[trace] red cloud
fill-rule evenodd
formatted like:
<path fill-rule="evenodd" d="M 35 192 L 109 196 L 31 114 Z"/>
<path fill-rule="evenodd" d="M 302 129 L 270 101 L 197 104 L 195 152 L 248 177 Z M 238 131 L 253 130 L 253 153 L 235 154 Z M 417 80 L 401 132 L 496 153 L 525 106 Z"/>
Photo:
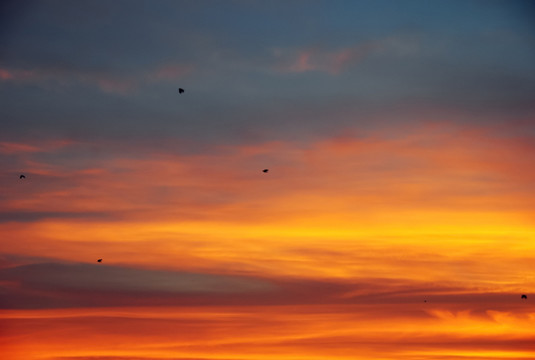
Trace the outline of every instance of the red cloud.
<path fill-rule="evenodd" d="M 0 79 L 3 80 L 8 80 L 13 78 L 13 74 L 9 71 L 5 69 L 0 69 Z"/>

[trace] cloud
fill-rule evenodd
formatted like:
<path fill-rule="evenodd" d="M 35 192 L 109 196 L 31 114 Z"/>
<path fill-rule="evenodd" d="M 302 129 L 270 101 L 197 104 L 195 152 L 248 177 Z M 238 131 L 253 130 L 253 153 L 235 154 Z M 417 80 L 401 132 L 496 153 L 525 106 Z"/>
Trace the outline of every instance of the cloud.
<path fill-rule="evenodd" d="M 88 85 L 98 88 L 101 92 L 122 95 L 131 94 L 149 83 L 167 81 L 175 81 L 191 73 L 194 67 L 191 65 L 174 63 L 155 66 L 157 67 L 151 69 L 139 69 L 136 71 L 125 71 L 121 69 L 109 69 L 86 67 L 79 67 L 72 65 L 62 65 L 45 67 L 27 68 L 18 68 L 14 67 L 6 68 L 0 68 L 0 82 L 19 84 L 36 84 L 45 87 L 67 87 L 71 88 L 77 85 Z"/>
<path fill-rule="evenodd" d="M 530 136 L 517 134 L 518 129 L 458 126 L 446 123 L 422 123 L 417 126 L 380 131 L 367 131 L 305 143 L 283 141 L 209 148 L 200 153 L 184 154 L 172 146 L 154 149 L 150 144 L 78 144 L 50 154 L 26 153 L 31 158 L 10 165 L 11 174 L 2 175 L 2 246 L 6 252 L 48 256 L 66 260 L 84 261 L 85 254 L 98 255 L 97 248 L 129 264 L 159 263 L 162 267 L 190 269 L 194 271 L 221 269 L 248 274 L 355 277 L 363 272 L 372 277 L 384 277 L 391 273 L 405 272 L 418 279 L 447 279 L 458 271 L 471 275 L 468 281 L 491 288 L 521 291 L 526 285 L 521 274 L 532 271 L 527 242 L 532 232 L 535 171 L 531 170 L 533 142 Z M 31 172 L 24 183 L 18 180 L 18 169 L 27 169 Z M 92 146 L 106 149 L 93 157 Z M 272 170 L 267 175 L 260 172 L 265 163 Z M 494 249 L 506 243 L 504 247 L 497 256 Z M 125 252 L 122 245 L 131 241 L 131 247 Z"/>
<path fill-rule="evenodd" d="M 403 279 L 361 277 L 357 279 L 329 279 L 281 276 L 277 277 L 191 272 L 147 269 L 107 265 L 108 258 L 104 257 L 104 262 L 91 264 L 71 263 L 44 263 L 24 264 L 0 269 L 0 289 L 3 293 L 1 307 L 5 309 L 31 309 L 120 306 L 245 306 L 317 305 L 358 306 L 381 305 L 384 314 L 368 314 L 380 318 L 391 317 L 395 307 L 404 304 L 412 309 L 420 308 L 426 299 L 432 309 L 444 309 L 450 311 L 467 311 L 476 316 L 489 317 L 488 310 L 521 313 L 526 310 L 518 295 L 506 292 L 496 293 L 461 286 L 462 282 L 441 284 Z M 442 317 L 443 312 L 430 312 L 412 316 Z"/>
<path fill-rule="evenodd" d="M 47 360 L 214 360 L 210 357 L 154 357 L 124 356 L 60 356 L 62 357 L 47 358 Z M 218 357 L 217 360 L 241 360 L 237 358 L 230 358 Z"/>
<path fill-rule="evenodd" d="M 367 359 L 379 357 L 383 359 L 427 359 L 456 360 L 468 358 L 528 360 L 534 354 L 532 320 L 524 315 L 516 316 L 503 313 L 500 322 L 464 313 L 456 313 L 450 318 L 415 316 L 427 305 L 419 304 L 413 307 L 401 304 L 387 308 L 382 304 L 371 304 L 364 306 L 306 306 L 220 307 L 200 306 L 174 307 L 31 310 L 3 311 L 3 325 L 20 336 L 13 336 L 6 345 L 7 354 L 16 353 L 16 349 L 24 349 L 24 355 L 31 358 L 34 352 L 42 358 L 58 360 L 113 360 L 172 359 L 178 360 L 239 359 L 260 357 L 310 359 Z M 32 347 L 24 346 L 31 343 Z"/>
<path fill-rule="evenodd" d="M 0 69 L 0 79 L 5 82 L 9 82 L 17 84 L 35 84 L 47 87 L 53 86 L 64 87 L 71 87 L 74 85 L 90 85 L 96 87 L 102 91 L 107 93 L 126 94 L 136 89 L 137 86 L 134 80 L 118 73 L 113 73 L 96 69 L 79 69 L 69 66 L 58 66 L 56 67 L 46 67 L 26 69 L 14 68 L 6 68 Z"/>
<path fill-rule="evenodd" d="M 8 80 L 13 78 L 14 76 L 11 72 L 5 69 L 0 69 L 0 79 L 3 80 Z"/>
<path fill-rule="evenodd" d="M 190 74 L 193 70 L 195 66 L 183 64 L 174 64 L 170 64 L 160 65 L 160 66 L 150 71 L 146 76 L 149 80 L 156 81 L 175 81 L 182 78 L 186 75 Z"/>
<path fill-rule="evenodd" d="M 66 147 L 73 145 L 75 142 L 71 140 L 63 139 L 65 140 L 38 141 L 32 142 L 32 144 L 21 142 L 0 142 L 0 154 L 18 154 L 31 153 L 46 152 L 50 152 Z"/>
<path fill-rule="evenodd" d="M 277 48 L 273 49 L 272 54 L 276 62 L 274 69 L 279 72 L 286 73 L 301 73 L 311 71 L 318 71 L 327 73 L 333 75 L 338 75 L 371 56 L 379 54 L 388 56 L 401 57 L 414 56 L 418 51 L 419 43 L 418 39 L 414 37 L 400 36 L 396 35 L 362 43 L 352 46 L 332 50 L 318 47 L 313 47 L 301 49 L 285 49 Z"/>
<path fill-rule="evenodd" d="M 66 212 L 44 211 L 0 211 L 0 223 L 5 222 L 30 222 L 41 221 L 47 219 L 62 219 L 66 220 L 71 219 L 111 220 L 116 214 L 105 212 Z"/>
<path fill-rule="evenodd" d="M 30 284 L 38 288 L 67 289 L 83 291 L 87 290 L 102 291 L 126 291 L 181 293 L 239 293 L 245 291 L 260 291 L 271 288 L 267 283 L 258 282 L 245 278 L 220 276 L 216 275 L 170 272 L 116 267 L 98 264 L 93 265 L 83 264 L 58 264 L 50 263 L 27 265 L 3 270 L 2 278 L 12 281 L 19 281 L 23 284 Z"/>
<path fill-rule="evenodd" d="M 202 297 L 209 301 L 210 297 L 220 295 L 224 297 L 246 294 L 250 295 L 261 294 L 274 289 L 274 285 L 268 281 L 238 276 L 217 275 L 174 271 L 153 270 L 108 266 L 106 257 L 103 264 L 88 264 L 68 264 L 52 263 L 30 264 L 0 269 L 0 281 L 18 286 L 4 288 L 2 307 L 28 308 L 75 306 L 108 306 L 147 303 L 161 303 L 174 304 L 186 301 L 195 303 L 195 298 Z M 92 293 L 91 299 L 86 297 Z"/>
<path fill-rule="evenodd" d="M 26 153 L 36 152 L 40 151 L 40 149 L 34 145 L 30 145 L 22 143 L 4 142 L 0 142 L 0 154 Z"/>
<path fill-rule="evenodd" d="M 374 47 L 362 46 L 361 47 L 347 48 L 334 51 L 322 51 L 318 49 L 308 49 L 293 51 L 288 54 L 288 51 L 281 51 L 279 50 L 275 52 L 278 64 L 273 68 L 277 71 L 283 73 L 301 73 L 311 71 L 316 71 L 325 72 L 334 75 L 338 75 L 347 67 L 363 59 L 373 51 Z"/>

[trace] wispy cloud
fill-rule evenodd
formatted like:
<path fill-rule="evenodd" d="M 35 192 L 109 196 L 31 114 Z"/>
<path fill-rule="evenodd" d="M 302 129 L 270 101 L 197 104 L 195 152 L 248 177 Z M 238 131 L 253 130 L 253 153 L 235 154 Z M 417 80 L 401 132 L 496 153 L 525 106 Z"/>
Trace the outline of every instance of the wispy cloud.
<path fill-rule="evenodd" d="M 533 145 L 531 139 L 502 131 L 495 132 L 477 127 L 459 127 L 442 123 L 423 123 L 388 134 L 372 131 L 353 136 L 327 138 L 305 144 L 280 141 L 252 145 L 215 147 L 200 153 L 182 154 L 174 148 L 155 150 L 146 145 L 115 147 L 102 143 L 100 147 L 107 149 L 104 157 L 88 157 L 94 144 L 78 144 L 52 151 L 54 156 L 44 153 L 25 152 L 24 159 L 10 165 L 11 174 L 0 177 L 5 193 L 1 194 L 4 208 L 1 225 L 5 251 L 83 261 L 84 253 L 96 254 L 94 243 L 125 263 L 142 264 L 156 260 L 164 267 L 192 269 L 226 269 L 230 272 L 277 275 L 355 277 L 364 271 L 371 277 L 382 277 L 391 272 L 410 272 L 414 278 L 444 280 L 459 270 L 471 274 L 469 280 L 483 286 L 519 291 L 527 284 L 519 273 L 507 271 L 516 263 L 523 274 L 531 271 L 528 240 L 533 226 L 533 181 L 535 174 L 530 168 Z M 132 251 L 124 252 L 121 239 L 133 240 Z M 26 181 L 19 181 L 17 171 L 22 168 L 29 170 Z M 501 260 L 493 249 L 508 241 Z M 403 253 L 404 257 L 388 256 L 378 259 L 375 254 Z M 260 172 L 265 166 L 272 170 L 267 174 Z"/>
<path fill-rule="evenodd" d="M 171 63 L 162 65 L 150 71 L 146 76 L 149 80 L 156 81 L 174 81 L 184 77 L 186 75 L 191 73 L 194 69 L 194 65 L 178 64 L 173 64 Z"/>
<path fill-rule="evenodd" d="M 75 142 L 71 140 L 53 140 L 49 141 L 32 141 L 32 144 L 21 142 L 0 142 L 0 154 L 4 154 L 35 153 L 42 152 L 44 153 L 54 151 L 74 144 Z"/>
<path fill-rule="evenodd" d="M 0 112 L 0 357 L 7 360 L 392 360 L 534 360 L 535 208 L 534 73 L 533 22 L 524 1 L 452 1 L 430 6 L 427 1 L 211 1 L 117 1 L 19 1 L 1 9 Z M 178 86 L 188 89 L 185 95 L 177 95 Z"/>
<path fill-rule="evenodd" d="M 419 46 L 418 38 L 412 37 L 393 36 L 366 42 L 349 47 L 345 47 L 337 49 L 330 49 L 319 47 L 312 47 L 297 49 L 288 49 L 276 48 L 271 51 L 276 64 L 273 69 L 280 72 L 299 73 L 310 71 L 317 71 L 324 72 L 334 75 L 338 75 L 355 65 L 373 55 L 382 55 L 398 57 L 403 56 L 413 56 L 417 53 Z"/>
<path fill-rule="evenodd" d="M 114 213 L 98 212 L 64 212 L 44 211 L 40 212 L 36 211 L 0 211 L 0 223 L 7 222 L 33 222 L 48 219 L 89 219 L 112 220 Z"/>
<path fill-rule="evenodd" d="M 237 276 L 217 275 L 171 271 L 164 271 L 108 266 L 104 263 L 96 265 L 96 258 L 94 264 L 65 264 L 51 263 L 23 265 L 16 267 L 0 269 L 0 281 L 19 285 L 14 288 L 10 287 L 3 289 L 7 293 L 2 302 L 2 307 L 29 308 L 50 307 L 109 306 L 143 304 L 172 304 L 219 301 L 209 299 L 220 294 L 225 302 L 228 295 L 242 294 L 253 295 L 266 293 L 276 289 L 275 285 L 265 280 Z M 87 298 L 88 294 L 95 294 L 91 299 Z"/>
<path fill-rule="evenodd" d="M 393 313 L 375 314 L 379 319 L 394 316 L 396 305 L 405 304 L 411 308 L 420 307 L 428 303 L 436 312 L 429 312 L 428 316 L 441 318 L 452 312 L 463 311 L 478 316 L 488 317 L 489 311 L 521 313 L 530 308 L 529 304 L 522 304 L 518 293 L 509 291 L 496 292 L 491 285 L 487 288 L 471 286 L 462 281 L 447 281 L 440 283 L 398 278 L 373 278 L 374 269 L 370 269 L 368 276 L 360 276 L 353 279 L 333 278 L 315 278 L 300 276 L 237 275 L 230 272 L 210 273 L 163 270 L 106 265 L 106 261 L 113 261 L 114 257 L 110 255 L 100 264 L 79 263 L 39 263 L 19 265 L 0 269 L 0 287 L 4 294 L 1 305 L 5 309 L 38 309 L 70 307 L 147 306 L 190 306 L 195 305 L 224 306 L 337 305 L 382 306 L 382 311 Z M 436 263 L 446 267 L 455 264 L 456 259 Z M 391 266 L 384 259 L 381 266 Z M 405 268 L 403 273 L 410 274 Z"/>
<path fill-rule="evenodd" d="M 142 69 L 135 71 L 130 71 L 118 70 L 91 68 L 77 68 L 70 66 L 31 68 L 26 69 L 22 68 L 8 67 L 0 68 L 0 82 L 20 84 L 35 84 L 46 87 L 52 86 L 65 87 L 71 87 L 75 85 L 87 85 L 97 87 L 101 92 L 125 95 L 134 92 L 148 83 L 167 81 L 174 81 L 192 73 L 194 66 L 185 64 L 175 64 L 171 63 L 157 66 L 153 68 Z"/>
<path fill-rule="evenodd" d="M 14 338 L 5 348 L 7 354 L 17 354 L 17 349 L 30 342 L 34 345 L 24 353 L 31 357 L 46 354 L 48 359 L 74 358 L 95 360 L 99 358 L 122 359 L 241 359 L 245 358 L 264 359 L 276 357 L 283 359 L 367 359 L 379 356 L 387 360 L 425 358 L 456 360 L 464 358 L 507 359 L 523 360 L 533 356 L 532 320 L 527 313 L 514 315 L 503 312 L 493 312 L 494 319 L 464 312 L 444 312 L 442 317 L 425 314 L 436 309 L 435 305 L 419 303 L 413 307 L 402 303 L 387 309 L 382 305 L 307 306 L 217 307 L 210 306 L 80 309 L 2 311 L 2 321 L 10 328 L 29 322 L 34 325 L 20 331 L 26 335 Z M 69 330 L 69 342 L 54 331 Z M 43 327 L 48 330 L 39 337 L 35 337 Z M 88 343 L 95 344 L 89 349 L 82 345 Z"/>

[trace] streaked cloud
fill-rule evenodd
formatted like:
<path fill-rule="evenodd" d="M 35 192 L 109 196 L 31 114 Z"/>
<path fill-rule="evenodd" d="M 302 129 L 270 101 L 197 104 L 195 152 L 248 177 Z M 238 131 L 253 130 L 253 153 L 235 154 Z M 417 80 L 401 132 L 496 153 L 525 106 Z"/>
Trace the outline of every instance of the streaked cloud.
<path fill-rule="evenodd" d="M 44 141 L 32 142 L 32 144 L 12 142 L 0 142 L 0 154 L 9 154 L 30 153 L 45 152 L 49 152 L 63 148 L 74 144 L 74 141 L 70 140 L 53 140 L 51 141 Z"/>
<path fill-rule="evenodd" d="M 167 64 L 159 67 L 151 71 L 147 76 L 150 79 L 156 81 L 175 81 L 183 77 L 188 74 L 195 68 L 191 65 L 173 64 Z"/>
<path fill-rule="evenodd" d="M 415 55 L 419 47 L 419 42 L 417 37 L 413 36 L 392 36 L 366 42 L 345 48 L 331 50 L 319 47 L 312 47 L 305 49 L 298 49 L 296 50 L 275 48 L 271 51 L 276 63 L 274 69 L 281 72 L 300 73 L 310 71 L 317 71 L 324 72 L 334 75 L 338 75 L 344 71 L 355 65 L 374 54 L 378 55 L 395 57 Z"/>
<path fill-rule="evenodd" d="M 534 359 L 535 288 L 534 228 L 535 80 L 532 7 L 523 2 L 450 1 L 439 6 L 421 0 L 218 2 L 121 0 L 80 2 L 3 2 L 0 6 L 0 125 L 0 347 L 5 360 L 325 360 Z"/>
<path fill-rule="evenodd" d="M 89 85 L 97 87 L 101 92 L 125 95 L 138 90 L 148 82 L 171 81 L 175 81 L 192 72 L 193 66 L 180 64 L 165 64 L 152 69 L 129 74 L 127 71 L 107 69 L 91 68 L 78 68 L 67 65 L 63 66 L 59 65 L 54 67 L 27 69 L 13 68 L 0 68 L 0 80 L 6 82 L 18 84 L 33 84 L 47 88 L 50 87 L 74 87 L 78 85 Z"/>
<path fill-rule="evenodd" d="M 14 312 L 2 312 L 3 321 L 10 329 L 28 321 L 35 325 L 18 333 L 31 336 L 44 327 L 51 329 L 33 341 L 34 346 L 25 354 L 44 353 L 51 359 L 108 357 L 121 359 L 144 358 L 199 359 L 242 358 L 265 359 L 270 357 L 322 359 L 326 357 L 340 359 L 365 359 L 375 355 L 389 360 L 423 358 L 457 359 L 465 357 L 483 356 L 487 359 L 526 359 L 533 354 L 531 320 L 524 315 L 512 315 L 502 312 L 495 312 L 496 320 L 455 311 L 447 317 L 414 316 L 433 309 L 423 310 L 424 303 L 412 306 L 396 305 L 397 311 L 380 312 L 382 305 L 360 306 L 333 306 L 225 307 L 181 307 L 70 309 L 49 311 L 37 310 Z M 51 335 L 52 330 L 69 329 L 70 340 L 58 348 L 58 339 Z M 14 339 L 15 344 L 7 344 L 6 353 L 17 355 L 17 348 L 29 342 L 27 336 Z M 95 344 L 90 350 L 81 346 L 88 341 Z M 458 336 L 461 329 L 464 335 Z"/>
<path fill-rule="evenodd" d="M 59 218 L 62 219 L 103 219 L 101 220 L 109 219 L 114 214 L 102 212 L 62 212 L 44 211 L 40 212 L 34 211 L 14 211 L 4 212 L 0 211 L 0 223 L 5 222 L 32 222 L 47 219 Z"/>

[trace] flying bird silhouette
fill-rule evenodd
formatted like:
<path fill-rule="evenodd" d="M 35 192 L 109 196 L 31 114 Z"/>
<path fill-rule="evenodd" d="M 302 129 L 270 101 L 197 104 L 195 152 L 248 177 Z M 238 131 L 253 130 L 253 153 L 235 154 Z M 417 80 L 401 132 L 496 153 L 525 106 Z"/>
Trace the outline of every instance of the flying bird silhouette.
<path fill-rule="evenodd" d="M 186 91 L 182 88 L 179 88 L 178 90 L 179 94 L 181 94 L 185 92 Z"/>
<path fill-rule="evenodd" d="M 523 299 L 527 300 L 527 295 L 523 294 L 521 295 L 521 299 Z"/>
<path fill-rule="evenodd" d="M 19 177 L 19 179 L 25 179 L 26 178 L 25 175 L 21 174 Z"/>
<path fill-rule="evenodd" d="M 102 259 L 98 259 L 97 262 L 101 263 L 102 261 Z"/>
<path fill-rule="evenodd" d="M 270 170 L 268 169 L 263 169 L 262 172 L 264 173 L 266 173 Z"/>

